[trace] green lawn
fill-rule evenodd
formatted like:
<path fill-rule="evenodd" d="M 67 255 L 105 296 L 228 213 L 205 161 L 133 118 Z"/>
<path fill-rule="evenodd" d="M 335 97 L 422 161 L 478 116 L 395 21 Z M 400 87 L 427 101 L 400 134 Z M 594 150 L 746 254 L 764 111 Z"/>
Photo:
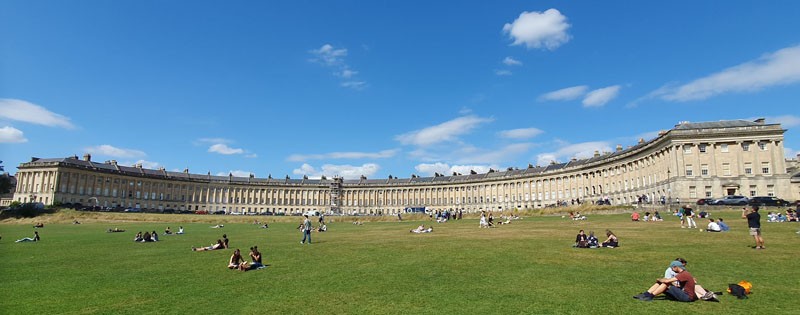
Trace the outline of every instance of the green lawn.
<path fill-rule="evenodd" d="M 717 211 L 733 229 L 727 233 L 704 233 L 679 227 L 676 217 L 665 216 L 666 221 L 657 223 L 630 222 L 628 214 L 590 216 L 588 221 L 570 221 L 559 216 L 529 217 L 495 229 L 479 229 L 476 219 L 434 225 L 434 233 L 417 235 L 407 232 L 422 222 L 368 222 L 361 226 L 337 222 L 329 224 L 329 232 L 313 233 L 313 245 L 298 244 L 302 236 L 295 228 L 300 222 L 273 222 L 268 230 L 246 223 L 226 223 L 223 229 L 211 229 L 209 223 L 159 222 L 50 224 L 39 230 L 43 241 L 36 243 L 14 243 L 15 239 L 33 235 L 31 225 L 0 223 L 0 314 L 276 314 L 299 313 L 332 314 L 656 314 L 715 313 L 784 314 L 795 313 L 800 281 L 797 264 L 800 223 L 762 223 L 767 249 L 760 252 L 749 247 L 754 244 L 738 211 Z M 727 285 L 745 279 L 754 285 L 750 300 L 739 300 L 725 294 L 719 303 L 706 302 L 684 303 L 665 301 L 642 302 L 631 298 L 662 276 L 670 261 L 679 256 L 689 260 L 688 269 L 704 287 L 723 292 Z M 240 248 L 246 254 L 250 246 L 257 245 L 263 254 L 267 269 L 239 273 L 225 268 L 232 250 L 192 252 L 190 247 L 210 244 L 226 232 L 233 248 Z M 621 247 L 614 249 L 577 249 L 570 247 L 579 228 L 602 234 L 607 227 L 620 237 Z M 175 231 L 180 224 L 187 230 L 185 235 L 162 236 L 159 243 L 133 243 L 135 231 L 156 230 L 161 232 L 169 225 Z M 105 233 L 110 226 L 127 229 L 126 233 Z"/>

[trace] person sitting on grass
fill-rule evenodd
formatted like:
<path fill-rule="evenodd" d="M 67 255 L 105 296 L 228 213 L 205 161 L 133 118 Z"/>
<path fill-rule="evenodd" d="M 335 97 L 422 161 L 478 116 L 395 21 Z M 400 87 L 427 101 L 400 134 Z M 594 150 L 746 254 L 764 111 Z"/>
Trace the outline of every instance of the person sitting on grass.
<path fill-rule="evenodd" d="M 35 224 L 34 227 L 35 228 L 43 228 L 44 226 L 44 224 L 40 222 L 39 222 Z"/>
<path fill-rule="evenodd" d="M 640 220 L 640 216 L 638 212 L 634 211 L 631 215 L 631 220 L 635 222 L 638 222 Z"/>
<path fill-rule="evenodd" d="M 246 261 L 242 257 L 239 249 L 236 249 L 230 258 L 228 266 L 229 269 L 238 269 L 241 271 L 245 271 L 248 269 L 248 265 Z"/>
<path fill-rule="evenodd" d="M 221 224 L 218 224 L 214 226 L 211 226 L 211 228 L 222 228 L 225 226 Z"/>
<path fill-rule="evenodd" d="M 150 233 L 146 231 L 143 236 L 143 238 L 142 242 L 155 242 L 155 241 Z"/>
<path fill-rule="evenodd" d="M 730 230 L 729 226 L 723 221 L 723 218 L 718 218 L 717 223 L 720 228 L 721 231 L 725 232 Z"/>
<path fill-rule="evenodd" d="M 173 234 L 172 233 L 170 226 L 169 228 L 168 226 L 165 230 L 164 234 L 167 235 Z"/>
<path fill-rule="evenodd" d="M 124 229 L 120 229 L 115 227 L 116 228 L 110 229 L 107 230 L 108 233 L 125 232 L 125 230 Z"/>
<path fill-rule="evenodd" d="M 155 243 L 156 242 L 159 241 L 158 236 L 158 235 L 155 230 L 151 233 L 151 237 Z"/>
<path fill-rule="evenodd" d="M 487 222 L 487 217 L 486 219 L 485 211 L 482 211 L 481 214 L 479 223 L 479 227 L 482 228 L 488 228 L 489 226 Z"/>
<path fill-rule="evenodd" d="M 264 222 L 264 223 L 262 226 L 261 224 L 261 228 L 269 228 L 268 223 Z"/>
<path fill-rule="evenodd" d="M 259 269 L 264 267 L 262 263 L 262 255 L 258 250 L 257 246 L 250 247 L 250 251 L 249 255 L 252 261 L 250 264 L 249 268 L 252 269 Z"/>
<path fill-rule="evenodd" d="M 327 231 L 327 227 L 324 223 L 318 227 L 316 231 L 319 232 L 325 232 Z"/>
<path fill-rule="evenodd" d="M 614 233 L 607 229 L 606 231 L 607 239 L 601 243 L 602 247 L 613 248 L 618 247 L 619 245 L 618 239 Z"/>
<path fill-rule="evenodd" d="M 576 240 L 574 246 L 572 247 L 583 248 L 588 248 L 588 237 L 584 232 L 584 230 L 580 230 L 577 236 L 576 235 Z"/>
<path fill-rule="evenodd" d="M 213 250 L 224 249 L 224 245 L 222 240 L 218 239 L 216 243 L 206 247 L 192 247 L 192 251 L 206 251 Z"/>
<path fill-rule="evenodd" d="M 663 221 L 663 220 L 661 216 L 658 211 L 655 211 L 653 215 L 654 218 L 650 221 Z"/>
<path fill-rule="evenodd" d="M 184 230 L 182 226 L 179 226 L 179 228 L 178 232 L 175 233 L 177 234 L 184 234 Z"/>
<path fill-rule="evenodd" d="M 685 302 L 692 302 L 697 300 L 695 289 L 696 283 L 693 276 L 689 272 L 685 270 L 685 266 L 679 261 L 674 261 L 670 264 L 670 268 L 676 275 L 671 278 L 661 278 L 657 279 L 655 284 L 646 291 L 633 297 L 642 301 L 652 301 L 654 297 L 663 293 L 670 299 Z M 676 281 L 678 285 L 675 285 Z"/>
<path fill-rule="evenodd" d="M 229 248 L 229 239 L 227 238 L 227 234 L 223 234 L 222 237 L 223 237 L 222 239 L 224 248 L 227 249 Z"/>
<path fill-rule="evenodd" d="M 713 218 L 709 218 L 709 223 L 708 223 L 706 231 L 709 232 L 720 232 L 722 231 L 721 228 L 718 223 L 717 224 Z"/>
<path fill-rule="evenodd" d="M 139 231 L 135 236 L 134 241 L 137 242 L 143 242 L 144 240 L 143 235 L 141 231 Z"/>
<path fill-rule="evenodd" d="M 599 239 L 595 236 L 593 231 L 590 231 L 588 238 L 587 237 L 588 242 L 587 244 L 589 248 L 598 248 L 599 246 Z"/>
<path fill-rule="evenodd" d="M 21 242 L 36 242 L 40 241 L 40 237 L 38 233 L 38 231 L 34 231 L 34 235 L 31 239 L 31 237 L 26 237 L 15 241 L 18 243 Z"/>

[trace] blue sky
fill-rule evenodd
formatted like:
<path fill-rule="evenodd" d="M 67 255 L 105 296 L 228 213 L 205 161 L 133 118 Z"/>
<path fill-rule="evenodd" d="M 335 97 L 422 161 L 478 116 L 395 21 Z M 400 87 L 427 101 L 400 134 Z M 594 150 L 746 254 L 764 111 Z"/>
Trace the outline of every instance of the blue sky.
<path fill-rule="evenodd" d="M 768 122 L 781 122 L 785 129 L 786 157 L 793 157 L 800 149 L 800 112 L 796 103 L 800 96 L 800 1 L 639 1 L 502 1 L 241 1 L 227 4 L 216 1 L 4 1 L 0 2 L 0 158 L 9 172 L 32 157 L 63 157 L 91 152 L 95 161 L 115 160 L 127 165 L 142 163 L 145 167 L 216 174 L 265 177 L 333 176 L 378 178 L 503 169 L 587 157 L 595 150 L 610 151 L 617 145 L 634 145 L 639 138 L 648 139 L 682 121 L 710 121 L 766 117 Z"/>

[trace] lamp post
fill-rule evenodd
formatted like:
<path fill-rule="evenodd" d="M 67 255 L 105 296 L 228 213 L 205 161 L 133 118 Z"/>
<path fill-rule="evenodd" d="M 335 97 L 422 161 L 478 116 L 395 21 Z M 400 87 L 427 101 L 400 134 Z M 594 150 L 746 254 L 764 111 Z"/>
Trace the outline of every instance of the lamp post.
<path fill-rule="evenodd" d="M 672 203 L 671 192 L 671 173 L 669 167 L 667 170 L 668 192 L 668 200 L 667 209 L 669 209 L 669 205 Z"/>

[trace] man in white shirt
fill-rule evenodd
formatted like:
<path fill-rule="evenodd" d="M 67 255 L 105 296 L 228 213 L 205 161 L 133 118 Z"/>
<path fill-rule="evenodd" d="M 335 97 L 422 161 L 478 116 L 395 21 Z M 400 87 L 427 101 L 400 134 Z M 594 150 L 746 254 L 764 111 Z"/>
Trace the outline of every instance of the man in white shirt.
<path fill-rule="evenodd" d="M 710 221 L 707 227 L 706 231 L 709 232 L 721 232 L 721 228 L 720 227 L 715 221 L 712 217 L 708 220 Z"/>

